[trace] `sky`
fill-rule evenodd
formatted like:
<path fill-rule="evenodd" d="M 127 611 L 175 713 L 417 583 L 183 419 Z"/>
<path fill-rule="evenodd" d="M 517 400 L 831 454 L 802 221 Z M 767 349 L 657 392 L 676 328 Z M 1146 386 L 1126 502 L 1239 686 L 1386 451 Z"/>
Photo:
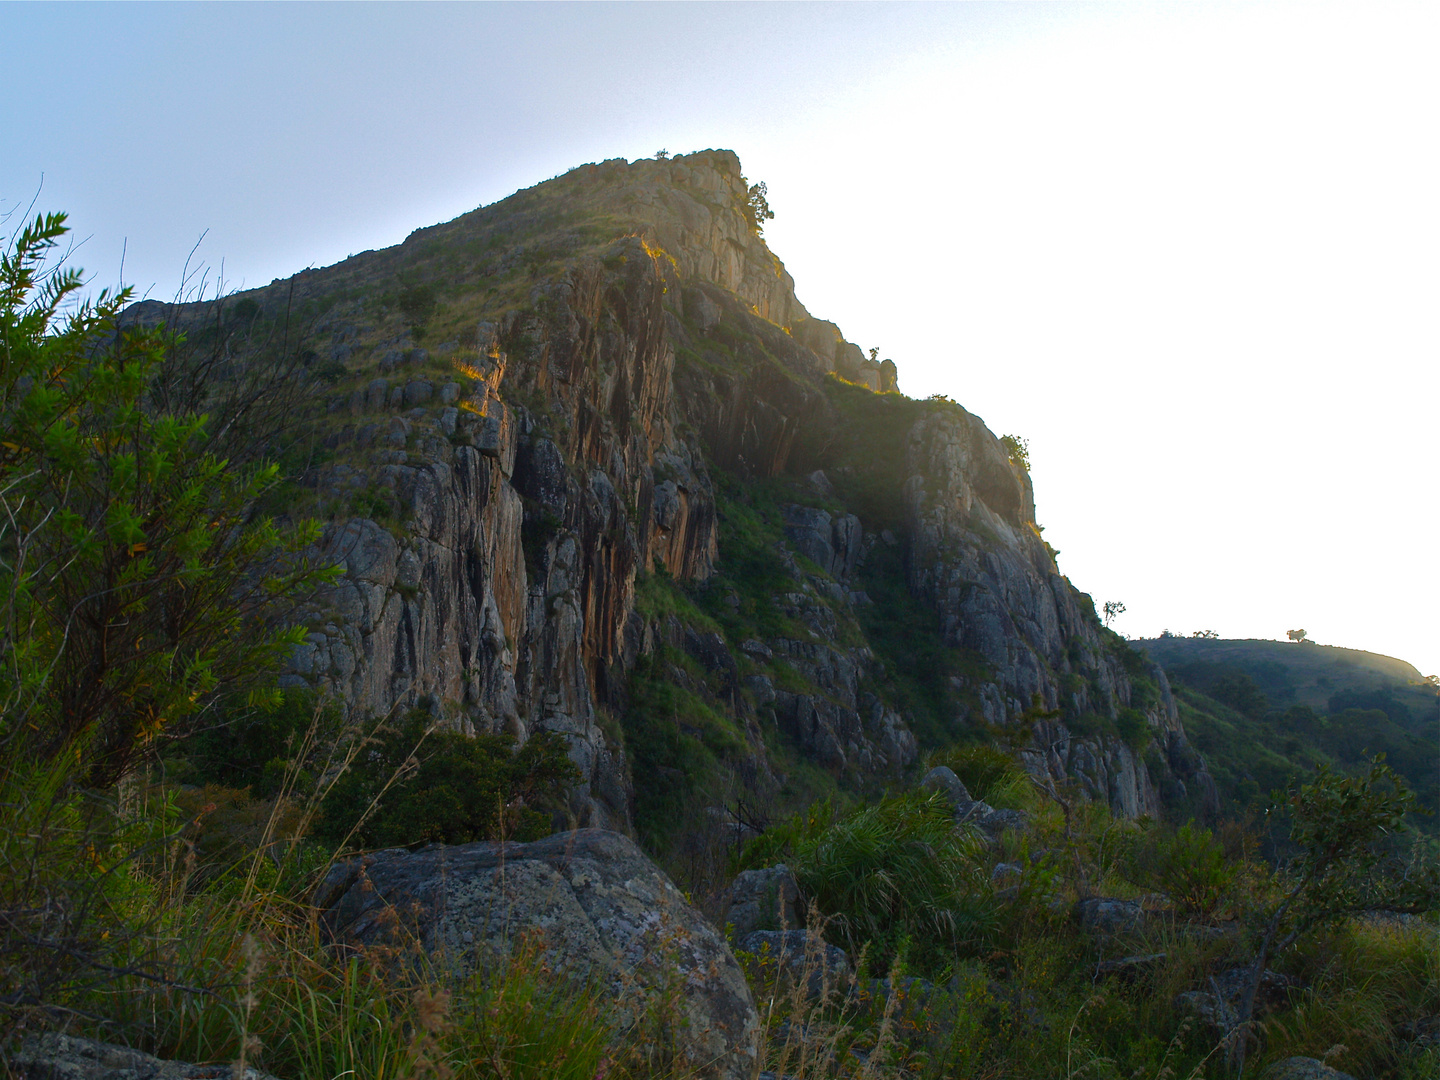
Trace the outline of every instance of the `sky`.
<path fill-rule="evenodd" d="M 155 297 L 174 296 L 188 267 L 231 288 L 254 286 L 383 245 L 589 161 L 727 146 L 767 188 L 776 217 L 765 230 L 809 310 L 897 363 L 902 391 L 951 396 L 1000 433 L 1028 439 L 1040 522 L 1077 587 L 1127 607 L 1114 626 L 1131 638 L 1211 629 L 1224 637 L 1277 638 L 1302 627 L 1318 642 L 1386 653 L 1440 674 L 1440 431 L 1440 197 L 1440 4 L 493 4 L 0 4 L 0 59 L 9 98 L 0 123 L 0 210 L 67 210 L 95 288 L 122 280 Z"/>

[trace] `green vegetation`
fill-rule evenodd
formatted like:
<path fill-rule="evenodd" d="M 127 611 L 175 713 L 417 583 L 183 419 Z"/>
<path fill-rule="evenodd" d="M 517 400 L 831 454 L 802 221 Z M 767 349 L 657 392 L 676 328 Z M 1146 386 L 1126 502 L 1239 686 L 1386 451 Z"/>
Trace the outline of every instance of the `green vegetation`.
<path fill-rule="evenodd" d="M 417 711 L 393 729 L 382 728 L 328 792 L 312 833 L 314 839 L 335 849 L 351 847 L 370 849 L 427 843 L 461 844 L 483 839 L 535 840 L 551 834 L 555 815 L 563 815 L 567 790 L 579 780 L 579 773 L 567 755 L 568 743 L 554 732 L 537 731 L 517 749 L 511 735 L 469 735 L 436 727 L 428 715 Z"/>
<path fill-rule="evenodd" d="M 4 596 L 0 635 L 0 737 L 10 755 L 48 760 L 74 755 L 91 781 L 102 786 L 123 777 L 139 753 L 157 740 L 184 734 L 220 698 L 274 698 L 265 676 L 304 634 L 303 627 L 275 627 L 289 606 L 335 572 L 310 566 L 303 555 L 319 534 L 314 524 L 283 528 L 253 506 L 281 478 L 278 464 L 232 462 L 213 452 L 203 387 L 180 392 L 195 379 L 170 363 L 176 342 L 161 330 L 116 332 L 115 318 L 131 296 L 128 290 L 76 304 L 80 271 L 45 265 L 65 230 L 64 215 L 48 215 L 21 229 L 0 260 L 0 394 L 6 434 L 0 452 L 0 593 Z"/>
<path fill-rule="evenodd" d="M 984 889 L 978 857 L 981 845 L 974 834 L 955 831 L 949 806 L 940 795 L 914 790 L 837 817 L 832 803 L 813 808 L 773 833 L 762 835 L 739 855 L 740 868 L 784 862 L 793 869 L 807 897 L 830 919 L 827 931 L 856 956 L 863 949 L 879 971 L 898 963 L 920 974 L 939 975 L 962 942 L 981 940 L 994 919 L 994 907 Z"/>
<path fill-rule="evenodd" d="M 1006 833 L 995 848 L 978 844 L 965 831 L 927 829 L 930 811 L 942 822 L 949 814 L 916 793 L 842 813 L 824 803 L 777 825 L 745 846 L 738 865 L 762 867 L 782 860 L 794 869 L 811 907 L 811 929 L 852 950 L 877 974 L 926 977 L 886 1000 L 877 984 L 861 980 L 847 1005 L 843 988 L 826 1011 L 789 1001 L 787 1015 L 829 1027 L 842 1059 L 847 1046 L 883 1051 L 888 1076 L 1163 1076 L 1219 1079 L 1233 1074 L 1226 1047 L 1241 1044 L 1187 1010 L 1186 995 L 1209 993 L 1220 974 L 1250 971 L 1258 958 L 1295 981 L 1279 998 L 1255 999 L 1249 1046 L 1254 1076 L 1288 1055 L 1323 1057 L 1353 1075 L 1418 1080 L 1440 1063 L 1440 1052 L 1400 1037 L 1410 1017 L 1440 1006 L 1440 954 L 1432 947 L 1436 924 L 1356 921 L 1356 912 L 1378 908 L 1434 911 L 1440 890 L 1433 867 L 1420 875 L 1407 847 L 1388 843 L 1378 830 L 1397 825 L 1404 796 L 1393 775 L 1379 769 L 1362 781 L 1324 775 L 1292 792 L 1290 840 L 1294 856 L 1275 866 L 1256 858 L 1260 838 L 1232 824 L 1216 835 L 1201 826 L 1119 821 L 1095 803 L 1062 807 L 1033 788 L 1022 800 L 1031 820 L 1025 833 Z M 1084 934 L 1069 917 L 1073 900 L 1096 895 L 1134 899 L 1152 912 L 1141 925 L 1115 940 Z M 1013 773 L 994 754 L 966 748 L 948 759 L 967 770 L 978 788 L 996 791 Z M 748 960 L 766 995 L 784 992 L 783 981 L 757 957 Z M 1132 957 L 1109 976 L 1096 960 Z M 787 1049 L 772 1045 L 773 1064 Z"/>
<path fill-rule="evenodd" d="M 762 181 L 748 186 L 745 210 L 751 225 L 757 235 L 763 236 L 763 229 L 766 221 L 773 220 L 775 216 L 768 203 L 768 193 L 766 183 Z"/>
<path fill-rule="evenodd" d="M 1020 436 L 1007 434 L 1001 437 L 1000 441 L 1011 462 L 1026 473 L 1030 472 L 1030 465 L 1028 441 Z"/>
<path fill-rule="evenodd" d="M 1381 754 L 1417 795 L 1417 808 L 1427 813 L 1410 818 L 1413 826 L 1434 834 L 1440 826 L 1440 780 L 1435 767 L 1435 749 L 1440 733 L 1440 696 L 1423 686 L 1384 677 L 1357 664 L 1338 664 L 1322 647 L 1184 639 L 1185 646 L 1172 646 L 1167 641 L 1147 643 L 1147 649 L 1171 657 L 1168 668 L 1187 735 L 1207 760 L 1230 816 L 1262 811 L 1271 793 L 1325 765 L 1349 772 L 1364 771 L 1373 755 Z"/>

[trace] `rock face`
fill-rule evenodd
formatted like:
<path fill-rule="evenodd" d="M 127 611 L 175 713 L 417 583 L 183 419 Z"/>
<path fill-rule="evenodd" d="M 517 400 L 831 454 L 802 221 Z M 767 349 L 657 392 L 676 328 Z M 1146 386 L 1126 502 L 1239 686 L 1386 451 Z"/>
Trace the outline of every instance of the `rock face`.
<path fill-rule="evenodd" d="M 1073 777 L 1124 816 L 1213 807 L 1213 785 L 1183 733 L 1164 675 L 1100 626 L 1091 602 L 1061 575 L 1039 532 L 1029 478 L 981 421 L 950 402 L 911 402 L 894 394 L 896 364 L 869 359 L 831 323 L 810 316 L 746 213 L 748 186 L 734 153 L 707 150 L 675 159 L 592 164 L 405 241 L 249 294 L 262 321 L 296 305 L 325 309 L 305 340 L 341 382 L 323 402 L 325 460 L 302 478 L 329 516 L 322 552 L 345 570 L 341 581 L 303 613 L 311 629 L 285 680 L 334 694 L 363 717 L 419 707 L 463 732 L 561 732 L 582 775 L 569 809 L 577 824 L 629 830 L 637 797 L 633 762 L 614 733 L 631 707 L 634 672 L 648 663 L 727 723 L 730 772 L 762 788 L 773 779 L 773 737 L 835 774 L 869 782 L 897 775 L 918 758 L 917 726 L 862 627 L 875 551 L 896 561 L 909 596 L 938 619 L 938 646 L 968 658 L 944 691 L 962 704 L 930 722 L 933 739 L 979 724 L 1023 725 L 1033 733 L 1026 765 L 1039 779 Z M 721 542 L 722 507 L 749 501 L 749 485 L 795 480 L 779 505 L 763 606 L 779 616 L 733 639 L 638 602 L 637 583 L 649 573 L 694 586 L 740 570 Z M 391 308 L 352 297 L 383 294 L 398 277 L 434 283 L 448 298 L 446 339 L 419 350 Z M 140 304 L 131 317 L 185 326 L 189 309 Z"/>
<path fill-rule="evenodd" d="M 46 1033 L 27 1038 L 19 1050 L 5 1059 L 11 1074 L 17 1080 L 233 1080 L 238 1072 L 232 1064 L 198 1065 L 161 1059 L 121 1046 L 55 1033 Z M 274 1080 L 266 1074 L 252 1068 L 245 1068 L 243 1080 Z"/>
<path fill-rule="evenodd" d="M 630 1023 L 639 1023 L 679 976 L 684 988 L 670 1024 L 680 1058 L 703 1075 L 725 1080 L 748 1078 L 754 1071 L 759 1019 L 744 976 L 724 941 L 655 865 L 625 836 L 599 830 L 579 830 L 529 844 L 479 843 L 454 847 L 432 846 L 413 853 L 392 849 L 338 865 L 316 892 L 324 923 L 337 939 L 365 944 L 411 933 L 427 950 L 462 968 L 511 949 L 526 935 L 539 934 L 541 954 L 556 969 L 579 980 L 597 978 L 610 987 Z"/>
<path fill-rule="evenodd" d="M 1107 801 L 1122 816 L 1162 815 L 1162 792 L 1136 749 L 1124 741 L 1076 734 L 1128 708 L 1143 718 L 1176 799 L 1185 798 L 1192 783 L 1204 808 L 1217 806 L 1213 783 L 1187 742 L 1163 671 L 1153 663 L 1128 673 L 1122 654 L 1103 641 L 1091 598 L 1077 592 L 1059 572 L 1038 527 L 1029 475 L 1009 460 L 1002 446 L 977 418 L 957 407 L 928 415 L 910 431 L 907 452 L 908 567 L 910 587 L 938 612 L 945 643 L 980 654 L 988 664 L 991 677 L 975 686 L 976 708 L 988 724 L 1033 723 L 1038 746 L 1026 753 L 1027 766 L 1038 776 L 1077 777 L 1091 797 Z"/>

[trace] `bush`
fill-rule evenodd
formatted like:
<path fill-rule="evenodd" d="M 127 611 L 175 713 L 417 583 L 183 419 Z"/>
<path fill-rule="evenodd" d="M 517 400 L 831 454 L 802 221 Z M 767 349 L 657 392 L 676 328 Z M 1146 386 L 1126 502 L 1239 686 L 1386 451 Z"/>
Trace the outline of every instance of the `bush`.
<path fill-rule="evenodd" d="M 866 945 L 870 959 L 885 968 L 898 959 L 930 972 L 944 968 L 959 946 L 980 941 L 993 928 L 994 912 L 979 860 L 980 846 L 973 833 L 956 831 L 948 801 L 938 794 L 911 791 L 859 809 L 826 825 L 821 814 L 802 814 L 780 829 L 785 842 L 778 844 L 766 834 L 752 841 L 742 862 L 756 864 L 761 851 L 765 862 L 783 860 L 792 868 L 805 896 L 830 920 L 830 933 L 854 956 Z"/>
<path fill-rule="evenodd" d="M 516 752 L 512 735 L 467 736 L 456 731 L 434 730 L 427 715 L 417 711 L 395 728 L 382 731 L 329 792 L 315 831 L 317 838 L 332 845 L 353 844 L 365 848 L 412 845 L 429 842 L 456 844 L 503 837 L 523 841 L 541 838 L 552 831 L 552 813 L 563 808 L 565 792 L 579 780 L 579 772 L 568 757 L 565 739 L 555 732 L 538 731 Z"/>
<path fill-rule="evenodd" d="M 1116 729 L 1118 734 L 1133 750 L 1140 751 L 1151 741 L 1152 736 L 1150 727 L 1143 712 L 1136 708 L 1126 707 L 1119 710 L 1116 720 Z"/>
<path fill-rule="evenodd" d="M 1237 868 L 1226 859 L 1224 847 L 1208 829 L 1188 823 L 1177 829 L 1160 825 L 1152 827 L 1133 841 L 1125 857 L 1125 876 L 1137 886 L 1164 892 L 1184 911 L 1205 915 L 1215 914 L 1235 884 Z"/>
<path fill-rule="evenodd" d="M 1013 791 L 1017 784 L 1029 785 L 1025 772 L 1008 752 L 991 744 L 968 744 L 956 746 L 931 754 L 927 763 L 932 767 L 944 766 L 950 768 L 965 785 L 972 798 L 997 805 L 996 798 L 1003 802 L 1013 801 Z"/>

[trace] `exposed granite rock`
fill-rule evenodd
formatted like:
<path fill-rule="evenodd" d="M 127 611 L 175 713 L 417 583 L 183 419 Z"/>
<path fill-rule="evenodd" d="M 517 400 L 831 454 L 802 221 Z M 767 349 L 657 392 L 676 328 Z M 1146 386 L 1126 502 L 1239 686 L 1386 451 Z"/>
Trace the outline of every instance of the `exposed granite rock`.
<path fill-rule="evenodd" d="M 512 235 L 535 222 L 530 194 L 417 233 L 406 243 L 253 292 L 260 311 L 326 298 L 374 286 L 450 243 L 504 239 L 477 279 L 564 256 L 557 271 L 533 277 L 527 297 L 445 345 L 457 375 L 432 378 L 405 328 L 358 325 L 373 316 L 342 304 L 315 327 L 359 371 L 368 356 L 383 374 L 331 401 L 356 422 L 326 437 L 356 456 L 316 472 L 315 489 L 336 500 L 373 487 L 393 511 L 384 522 L 336 515 L 322 549 L 346 568 L 343 579 L 304 614 L 316 630 L 297 650 L 285 683 L 332 691 L 361 716 L 422 707 L 462 731 L 562 732 L 583 778 L 569 807 L 579 823 L 628 829 L 631 779 L 621 748 L 606 737 L 600 720 L 623 713 L 632 666 L 659 640 L 652 627 L 635 627 L 635 575 L 658 566 L 678 581 L 704 582 L 719 559 L 714 469 L 743 481 L 791 472 L 832 508 L 846 467 L 825 457 L 841 419 L 824 380 L 831 371 L 879 392 L 895 388 L 895 364 L 869 360 L 831 323 L 812 317 L 744 211 L 748 189 L 735 154 L 719 149 L 666 160 L 596 162 L 549 183 L 617 231 L 604 249 L 562 230 L 553 251 L 535 252 Z M 889 775 L 912 764 L 919 749 L 908 718 L 887 702 L 871 650 L 838 635 L 846 608 L 870 602 L 855 581 L 873 544 L 900 549 L 912 593 L 938 612 L 945 645 L 972 651 L 990 670 L 961 680 L 971 706 L 953 722 L 1026 723 L 1035 735 L 1024 761 L 1035 777 L 1072 777 L 1122 815 L 1158 814 L 1169 803 L 1214 806 L 1213 785 L 1184 734 L 1162 671 L 1137 676 L 1094 617 L 1093 605 L 1060 574 L 1038 531 L 1030 481 L 976 416 L 936 403 L 904 437 L 903 519 L 871 522 L 830 509 L 788 504 L 783 525 L 795 586 L 774 599 L 807 639 L 758 642 L 814 686 L 802 693 L 752 670 L 771 657 L 726 641 L 683 645 L 722 685 L 705 699 L 730 714 L 764 758 L 758 724 L 773 719 L 805 753 L 833 770 Z M 1127 707 L 1142 712 L 1154 741 L 1139 752 L 1113 735 L 1075 736 L 1079 719 L 1112 722 Z M 204 311 L 142 302 L 126 318 L 184 324 Z M 992 834 L 1022 823 L 978 803 L 971 817 Z M 801 574 L 796 552 L 815 564 Z"/>
<path fill-rule="evenodd" d="M 1275 1063 L 1264 1073 L 1264 1080 L 1356 1080 L 1351 1075 L 1332 1068 L 1319 1060 L 1303 1057 L 1291 1057 Z"/>
<path fill-rule="evenodd" d="M 463 970 L 509 948 L 524 934 L 540 933 L 542 954 L 556 969 L 578 980 L 598 978 L 610 987 L 627 1022 L 644 1023 L 646 1014 L 680 975 L 682 990 L 678 1022 L 668 1025 L 679 1058 L 700 1075 L 725 1080 L 747 1080 L 754 1072 L 759 1019 L 744 976 L 722 937 L 629 838 L 600 830 L 579 830 L 529 844 L 478 843 L 452 847 L 432 846 L 416 852 L 389 850 L 337 865 L 315 893 L 323 923 L 337 939 L 363 944 L 412 933 L 426 949 Z"/>
<path fill-rule="evenodd" d="M 234 1080 L 239 1070 L 231 1063 L 200 1065 L 161 1059 L 142 1052 L 108 1043 L 56 1033 L 44 1033 L 26 1038 L 19 1049 L 4 1060 L 15 1080 Z M 274 1080 L 274 1078 L 252 1067 L 246 1067 L 242 1080 Z"/>
<path fill-rule="evenodd" d="M 722 893 L 719 902 L 721 924 L 728 926 L 737 941 L 756 930 L 787 930 L 801 928 L 804 924 L 804 911 L 801 904 L 798 883 L 789 868 L 781 864 L 769 868 L 740 872 Z"/>
<path fill-rule="evenodd" d="M 1227 1035 L 1239 1023 L 1239 1009 L 1253 972 L 1249 965 L 1229 969 L 1206 981 L 1204 988 L 1183 992 L 1175 997 L 1177 1011 L 1196 1017 L 1215 1035 Z M 1262 974 L 1254 1004 L 1255 1016 L 1261 1017 L 1286 1003 L 1290 990 L 1300 985 L 1294 978 L 1266 969 Z"/>
<path fill-rule="evenodd" d="M 1073 910 L 1074 921 L 1085 931 L 1102 935 L 1131 933 L 1143 928 L 1145 921 L 1145 912 L 1141 905 L 1134 901 L 1103 897 L 1091 897 L 1077 901 Z"/>
<path fill-rule="evenodd" d="M 1143 713 L 1174 799 L 1184 799 L 1193 784 L 1202 809 L 1213 812 L 1218 804 L 1213 783 L 1187 742 L 1163 671 L 1151 664 L 1148 675 L 1157 689 L 1153 697 L 1140 697 L 1119 649 L 1105 639 L 1091 601 L 1060 574 L 1035 522 L 1033 493 L 1028 474 L 1009 460 L 1001 444 L 977 417 L 954 405 L 928 412 L 909 433 L 906 493 L 909 521 L 907 563 L 912 591 L 936 608 L 946 644 L 977 653 L 990 667 L 990 679 L 971 687 L 984 721 L 993 724 L 1027 723 L 1035 729 L 1036 747 L 1025 754 L 1026 767 L 1039 777 L 1078 778 L 1091 798 L 1104 800 L 1121 816 L 1163 815 L 1162 792 L 1143 755 L 1115 736 L 1076 737 L 1065 722 L 1090 716 L 1113 717 L 1119 709 L 1134 707 Z"/>

